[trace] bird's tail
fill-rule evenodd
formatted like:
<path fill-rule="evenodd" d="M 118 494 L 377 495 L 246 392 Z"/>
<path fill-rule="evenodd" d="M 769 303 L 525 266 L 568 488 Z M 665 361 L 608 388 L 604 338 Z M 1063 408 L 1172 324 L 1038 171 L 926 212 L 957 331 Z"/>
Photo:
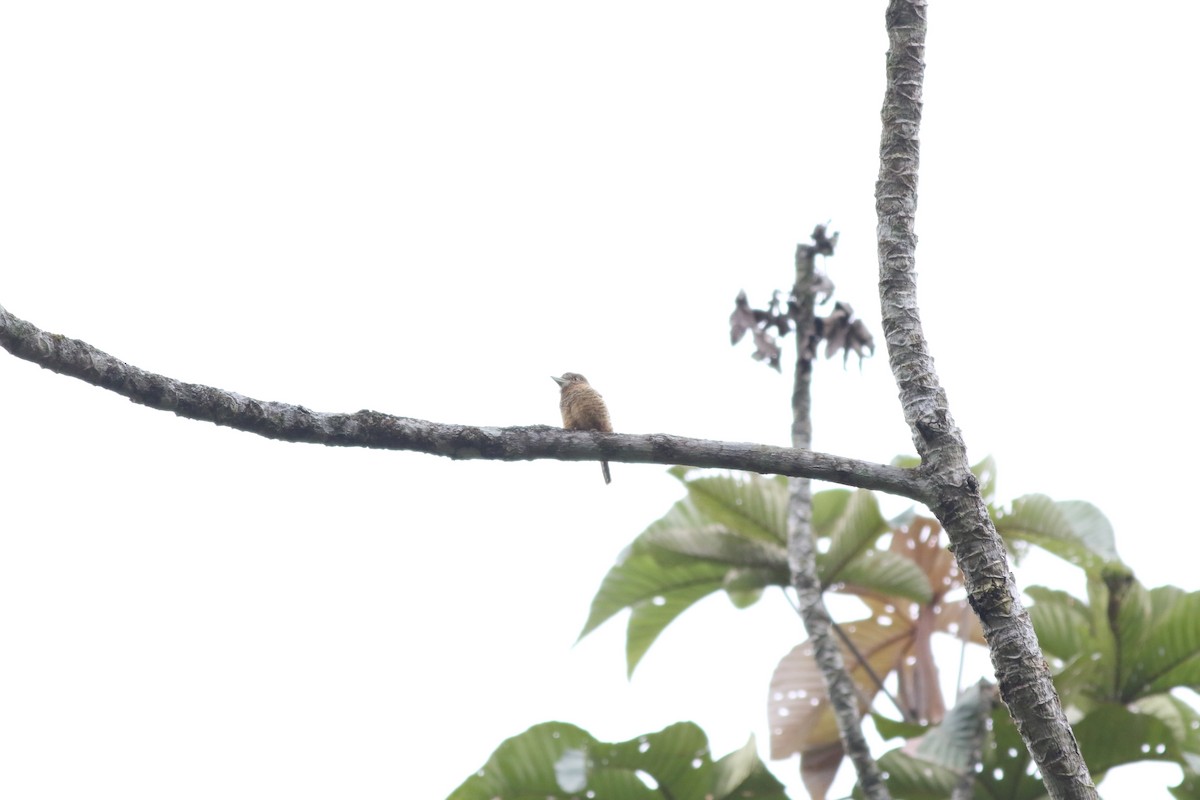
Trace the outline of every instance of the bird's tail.
<path fill-rule="evenodd" d="M 601 461 L 601 465 L 604 479 L 606 484 L 611 484 L 611 477 L 609 465 L 608 461 Z"/>

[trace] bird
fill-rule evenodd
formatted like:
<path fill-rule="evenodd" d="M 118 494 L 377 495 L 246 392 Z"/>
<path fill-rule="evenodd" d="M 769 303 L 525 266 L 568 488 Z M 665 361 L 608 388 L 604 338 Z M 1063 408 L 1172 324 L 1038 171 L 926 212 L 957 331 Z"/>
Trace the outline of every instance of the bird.
<path fill-rule="evenodd" d="M 560 409 L 563 421 L 563 427 L 568 430 L 589 430 L 609 433 L 613 431 L 607 408 L 601 395 L 591 386 L 582 374 L 568 372 L 559 377 L 550 376 L 560 387 Z M 606 460 L 602 460 L 601 465 L 605 484 L 611 484 L 610 466 Z"/>

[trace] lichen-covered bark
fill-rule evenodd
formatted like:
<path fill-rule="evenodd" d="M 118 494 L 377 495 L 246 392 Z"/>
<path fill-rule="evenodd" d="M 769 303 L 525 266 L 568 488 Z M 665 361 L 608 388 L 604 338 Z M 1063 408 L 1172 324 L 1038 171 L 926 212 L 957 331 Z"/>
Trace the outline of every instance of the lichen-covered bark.
<path fill-rule="evenodd" d="M 890 45 L 887 61 L 887 86 L 882 112 L 881 164 L 877 189 L 879 284 L 884 335 L 903 410 L 932 493 L 927 502 L 947 532 L 966 584 L 969 600 L 982 622 L 1003 699 L 1037 765 L 1050 795 L 1056 798 L 1092 798 L 1097 796 L 1062 708 L 1008 564 L 1006 555 L 968 465 L 963 439 L 950 414 L 947 398 L 939 383 L 922 330 L 916 297 L 914 217 L 916 212 L 926 7 L 924 0 L 891 0 L 886 14 Z"/>
<path fill-rule="evenodd" d="M 886 800 L 890 798 L 880 770 L 871 754 L 861 728 L 858 696 L 832 629 L 832 619 L 824 603 L 816 562 L 816 546 L 811 524 L 812 514 L 811 480 L 805 476 L 789 480 L 788 559 L 801 617 L 813 649 L 814 659 L 823 676 L 844 749 L 855 767 L 860 787 L 868 799 Z M 796 253 L 796 278 L 793 294 L 796 309 L 797 359 L 792 401 L 793 410 L 792 443 L 797 450 L 806 451 L 811 448 L 811 395 L 812 354 L 804 341 L 813 327 L 815 300 L 813 286 L 815 250 L 802 244 Z"/>

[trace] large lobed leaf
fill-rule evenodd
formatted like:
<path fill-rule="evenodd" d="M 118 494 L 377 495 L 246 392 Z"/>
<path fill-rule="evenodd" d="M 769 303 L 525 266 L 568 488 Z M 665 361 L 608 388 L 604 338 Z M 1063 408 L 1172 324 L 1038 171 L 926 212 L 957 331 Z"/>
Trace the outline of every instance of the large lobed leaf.
<path fill-rule="evenodd" d="M 1107 703 L 1091 709 L 1084 718 L 1074 723 L 1072 727 L 1089 770 L 1096 776 L 1114 767 L 1143 760 L 1180 760 L 1180 748 L 1169 727 L 1161 720 L 1152 715 L 1139 713 L 1119 704 Z"/>
<path fill-rule="evenodd" d="M 888 585 L 888 591 L 878 591 L 847 584 L 843 590 L 858 594 L 871 611 L 869 619 L 841 626 L 852 647 L 843 647 L 843 657 L 862 698 L 873 698 L 879 689 L 878 682 L 896 675 L 898 702 L 917 720 L 941 721 L 945 711 L 931 647 L 932 633 L 946 630 L 968 641 L 982 641 L 982 633 L 963 601 L 946 601 L 945 595 L 962 587 L 961 577 L 953 558 L 942 545 L 940 525 L 934 520 L 913 515 L 893 533 L 888 551 L 869 550 L 859 558 L 866 565 L 879 564 L 881 574 L 871 578 L 878 585 Z M 822 680 L 805 643 L 782 660 L 773 677 L 769 709 L 772 728 L 771 754 L 777 758 L 801 752 L 803 769 L 810 757 L 824 757 L 839 739 Z M 831 520 L 851 507 L 852 493 L 841 493 L 840 502 L 829 515 Z"/>
<path fill-rule="evenodd" d="M 795 753 L 803 754 L 839 741 L 839 734 L 826 692 L 823 676 L 813 657 L 811 643 L 805 642 L 795 647 L 781 660 L 772 676 L 768 710 L 772 732 L 770 753 L 773 759 L 786 758 Z M 889 673 L 911 643 L 911 627 L 898 619 L 885 624 L 873 617 L 842 625 L 842 629 L 857 655 L 843 645 L 843 658 L 860 697 L 867 703 L 879 689 L 874 676 L 883 677 Z M 865 704 L 859 710 L 866 712 Z"/>
<path fill-rule="evenodd" d="M 884 754 L 878 761 L 887 774 L 887 785 L 893 796 L 931 800 L 945 800 L 950 794 L 963 771 L 974 766 L 970 763 L 976 744 L 984 734 L 980 729 L 983 721 L 991 718 L 994 694 L 991 687 L 981 682 L 962 693 L 941 724 L 927 727 L 921 734 L 914 734 L 910 726 L 882 719 L 881 730 L 895 729 L 907 731 L 903 735 L 915 737 L 907 745 Z"/>
<path fill-rule="evenodd" d="M 1006 541 L 1019 540 L 1034 544 L 1079 566 L 1090 574 L 1098 574 L 1105 564 L 1120 561 L 1115 546 L 1115 537 L 1110 521 L 1093 505 L 1083 501 L 1054 501 L 1045 495 L 1031 494 L 1014 500 L 1010 511 L 996 513 L 995 520 L 997 531 Z"/>
<path fill-rule="evenodd" d="M 1043 650 L 1047 655 L 1067 661 L 1084 652 L 1093 640 L 1091 616 L 1085 603 L 1066 592 L 1032 585 L 1025 591 L 1034 602 L 1029 611 L 1036 635 Z"/>
<path fill-rule="evenodd" d="M 1129 654 L 1133 664 L 1126 681 L 1126 696 L 1130 698 L 1159 693 L 1178 687 L 1200 689 L 1200 592 L 1187 593 L 1175 587 L 1155 587 L 1149 594 L 1150 618 L 1135 653 Z"/>
<path fill-rule="evenodd" d="M 887 524 L 879 510 L 878 503 L 873 493 L 865 490 L 850 491 L 836 514 L 818 513 L 815 507 L 813 525 L 815 534 L 829 538 L 829 546 L 819 561 L 819 575 L 823 584 L 827 585 L 842 580 L 842 572 L 854 559 L 873 546 L 875 542 L 887 529 Z"/>
<path fill-rule="evenodd" d="M 688 500 L 709 522 L 721 525 L 743 537 L 762 542 L 786 544 L 787 482 L 757 476 L 711 475 L 682 481 L 688 492 Z"/>
<path fill-rule="evenodd" d="M 523 800 L 536 797 L 578 798 L 592 800 L 661 800 L 664 796 L 680 800 L 725 800 L 738 797 L 756 800 L 787 800 L 783 788 L 758 759 L 753 737 L 746 746 L 713 764 L 704 732 L 692 722 L 677 723 L 657 732 L 618 743 L 601 743 L 581 728 L 562 722 L 549 722 L 534 726 L 502 743 L 483 767 L 451 793 L 448 800 Z"/>
<path fill-rule="evenodd" d="M 849 593 L 896 597 L 927 604 L 932 598 L 932 592 L 928 578 L 919 566 L 910 559 L 893 552 L 871 549 L 860 554 L 842 569 L 839 576 L 842 589 Z"/>
<path fill-rule="evenodd" d="M 741 800 L 786 800 L 787 796 L 784 790 L 784 786 L 767 768 L 758 755 L 755 737 L 751 735 L 746 745 L 718 760 L 714 765 L 714 780 L 713 795 L 714 799 L 727 798 L 737 798 Z"/>
<path fill-rule="evenodd" d="M 724 566 L 701 561 L 665 566 L 646 553 L 628 553 L 624 559 L 610 570 L 593 600 L 590 613 L 579 638 L 583 637 L 624 608 L 631 609 L 627 638 L 627 666 L 630 674 L 651 644 L 668 624 L 694 603 L 721 587 L 728 571 Z"/>
<path fill-rule="evenodd" d="M 1072 726 L 1090 772 L 1098 778 L 1114 767 L 1147 759 L 1177 761 L 1186 767 L 1198 758 L 1184 751 L 1200 746 L 1200 738 L 1195 727 L 1200 720 L 1193 708 L 1171 697 L 1161 695 L 1130 708 L 1114 703 L 1098 704 Z M 968 690 L 948 714 L 943 724 L 932 728 L 914 743 L 885 754 L 878 763 L 889 773 L 888 786 L 896 797 L 945 799 L 961 771 L 968 767 L 973 722 L 987 698 Z M 1008 714 L 1001 708 L 991 713 L 991 731 L 982 750 L 983 760 L 976 774 L 976 796 L 1039 800 L 1046 796 L 1044 787 L 1031 768 L 1031 760 Z"/>
<path fill-rule="evenodd" d="M 1032 586 L 1026 592 L 1034 601 L 1029 613 L 1043 650 L 1064 664 L 1055 679 L 1065 703 L 1087 709 L 1098 703 L 1125 704 L 1178 688 L 1200 689 L 1200 592 L 1185 592 L 1169 585 L 1148 590 L 1127 571 L 1109 566 L 1088 582 L 1089 603 L 1063 592 Z"/>
<path fill-rule="evenodd" d="M 788 570 L 786 548 L 781 544 L 746 538 L 715 524 L 698 524 L 692 527 L 666 526 L 657 526 L 647 530 L 639 541 L 655 549 L 694 559 L 735 566 L 769 568 L 778 571 L 780 580 L 787 582 Z M 668 560 L 660 554 L 660 561 Z"/>
<path fill-rule="evenodd" d="M 688 495 L 642 532 L 606 576 L 592 604 L 581 638 L 623 609 L 631 610 L 626 643 L 627 665 L 630 674 L 665 627 L 699 599 L 723 589 L 735 605 L 743 608 L 757 601 L 766 586 L 788 586 L 790 578 L 785 545 L 787 490 L 785 479 L 721 475 L 689 478 L 690 470 L 671 469 L 687 488 Z M 920 601 L 929 598 L 928 583 L 911 561 L 873 548 L 873 543 L 887 527 L 870 492 L 835 491 L 818 493 L 814 499 L 814 527 L 829 538 L 830 545 L 819 561 L 823 581 L 851 586 L 853 591 Z"/>

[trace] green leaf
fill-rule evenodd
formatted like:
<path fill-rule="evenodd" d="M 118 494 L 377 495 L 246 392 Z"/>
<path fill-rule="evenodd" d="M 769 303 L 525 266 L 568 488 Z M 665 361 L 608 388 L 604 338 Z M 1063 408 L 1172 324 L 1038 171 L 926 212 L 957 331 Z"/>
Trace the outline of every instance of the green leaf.
<path fill-rule="evenodd" d="M 983 767 L 976 777 L 976 796 L 1014 800 L 1042 800 L 1048 796 L 1041 780 L 1035 776 L 1032 760 L 1006 709 L 1000 708 L 992 713 L 992 737 L 983 749 Z"/>
<path fill-rule="evenodd" d="M 884 728 L 907 729 L 905 735 L 916 740 L 901 748 L 890 752 L 880 759 L 880 766 L 888 772 L 888 787 L 894 795 L 910 798 L 937 798 L 943 800 L 949 795 L 963 771 L 974 766 L 969 763 L 976 745 L 987 737 L 986 722 L 993 717 L 992 688 L 981 682 L 963 692 L 940 724 L 923 730 L 919 727 L 888 721 Z"/>
<path fill-rule="evenodd" d="M 990 454 L 982 460 L 969 468 L 978 480 L 980 493 L 986 505 L 994 502 L 997 468 L 994 458 Z"/>
<path fill-rule="evenodd" d="M 1131 705 L 1131 710 L 1144 715 L 1153 716 L 1165 725 L 1180 752 L 1195 757 L 1196 761 L 1191 767 L 1200 766 L 1200 712 L 1184 701 L 1169 694 L 1159 694 L 1142 698 Z"/>
<path fill-rule="evenodd" d="M 653 526 L 639 539 L 642 543 L 662 550 L 696 559 L 737 566 L 771 568 L 783 573 L 783 583 L 787 583 L 788 567 L 786 550 L 783 545 L 743 537 L 729 531 L 721 525 L 708 524 L 689 527 L 665 526 Z"/>
<path fill-rule="evenodd" d="M 665 603 L 666 599 L 676 594 L 692 598 L 688 604 L 721 587 L 726 571 L 723 567 L 700 562 L 668 567 L 661 566 L 651 555 L 632 553 L 610 570 L 593 600 L 589 617 L 579 637 L 581 639 L 624 608 L 636 608 L 644 604 Z"/>
<path fill-rule="evenodd" d="M 686 482 L 688 474 L 698 469 L 694 467 L 679 465 L 671 467 L 667 469 L 668 474 L 676 478 L 682 482 Z"/>
<path fill-rule="evenodd" d="M 650 524 L 634 541 L 632 545 L 633 551 L 639 553 L 649 553 L 663 563 L 688 563 L 693 560 L 692 556 L 658 545 L 655 541 L 662 541 L 665 546 L 676 540 L 686 544 L 687 537 L 701 531 L 724 532 L 732 534 L 723 526 L 715 523 L 686 498 L 677 502 L 661 517 Z"/>
<path fill-rule="evenodd" d="M 720 578 L 705 578 L 701 573 L 704 569 L 703 564 L 692 567 L 677 567 L 662 571 L 678 582 L 672 589 L 633 606 L 628 624 L 626 641 L 627 673 L 630 677 L 637 665 L 653 643 L 665 628 L 688 607 L 720 587 Z"/>
<path fill-rule="evenodd" d="M 763 594 L 765 587 L 772 585 L 779 585 L 779 575 L 772 570 L 758 569 L 735 569 L 727 572 L 722 585 L 730 600 L 736 608 L 743 609 L 757 602 Z M 786 583 L 786 574 L 783 581 Z"/>
<path fill-rule="evenodd" d="M 714 776 L 707 738 L 702 730 L 694 723 L 684 722 L 672 725 L 657 733 L 640 736 L 628 741 L 597 749 L 597 760 L 603 768 L 638 770 L 650 774 L 658 784 L 659 797 L 671 797 L 680 800 L 704 800 L 712 788 Z"/>
<path fill-rule="evenodd" d="M 703 800 L 710 795 L 715 776 L 704 732 L 692 723 L 678 723 L 658 732 L 613 745 L 600 742 L 578 727 L 559 721 L 537 725 L 501 744 L 482 768 L 450 794 L 449 800 L 522 800 L 535 797 L 587 797 L 599 800 L 660 800 L 665 796 L 686 800 Z M 649 786 L 643 776 L 648 776 L 655 786 Z"/>
<path fill-rule="evenodd" d="M 918 741 L 916 754 L 932 762 L 959 772 L 971 766 L 969 762 L 976 743 L 985 733 L 981 728 L 981 718 L 991 718 L 994 692 L 990 686 L 984 683 L 977 683 L 961 693 L 954 707 L 949 710 L 941 723 L 934 727 Z"/>
<path fill-rule="evenodd" d="M 744 747 L 725 756 L 714 764 L 714 800 L 725 800 L 730 797 L 739 800 L 786 800 L 787 796 L 784 787 L 766 767 L 758 756 L 755 737 L 752 735 Z"/>
<path fill-rule="evenodd" d="M 1161 693 L 1176 687 L 1200 688 L 1200 592 L 1186 593 L 1175 587 L 1155 587 L 1148 593 L 1152 617 L 1149 628 L 1140 639 L 1140 647 L 1127 655 L 1132 667 L 1127 681 L 1125 697 L 1129 700 L 1149 694 Z"/>
<path fill-rule="evenodd" d="M 1101 773 L 1120 765 L 1145 760 L 1180 760 L 1175 738 L 1167 725 L 1154 716 L 1136 713 L 1119 704 L 1103 704 L 1093 709 L 1082 719 L 1072 726 L 1085 761 L 1093 774 Z"/>
<path fill-rule="evenodd" d="M 1025 591 L 1034 601 L 1029 613 L 1039 642 L 1043 650 L 1049 655 L 1067 661 L 1081 654 L 1091 639 L 1091 616 L 1085 603 L 1068 593 L 1032 585 Z"/>
<path fill-rule="evenodd" d="M 1153 623 L 1150 597 L 1140 582 L 1132 580 L 1132 576 L 1127 584 L 1109 586 L 1109 604 L 1106 610 L 1109 626 L 1118 655 L 1116 680 L 1122 691 L 1121 698 L 1132 699 L 1141 694 L 1147 678 L 1147 662 L 1141 655 L 1145 647 L 1145 642 Z"/>
<path fill-rule="evenodd" d="M 898 553 L 874 549 L 868 549 L 860 554 L 843 568 L 838 579 L 845 586 L 845 591 L 863 590 L 886 596 L 898 596 L 920 603 L 929 603 L 933 593 L 927 576 L 918 564 Z M 824 556 L 818 556 L 818 572 Z"/>
<path fill-rule="evenodd" d="M 506 740 L 498 747 L 484 766 L 449 795 L 449 800 L 490 800 L 494 798 L 514 798 L 540 794 L 546 796 L 579 791 L 587 787 L 586 775 L 581 788 L 579 775 L 573 766 L 582 754 L 584 760 L 596 741 L 586 732 L 568 723 L 550 722 L 535 726 L 523 733 Z M 653 795 L 633 793 L 632 797 L 649 799 Z"/>
<path fill-rule="evenodd" d="M 1185 769 L 1182 782 L 1177 786 L 1167 788 L 1176 800 L 1200 800 L 1200 777 L 1194 769 Z"/>
<path fill-rule="evenodd" d="M 749 539 L 782 545 L 786 544 L 787 489 L 777 481 L 762 478 L 758 476 L 738 477 L 727 475 L 718 475 L 689 480 L 685 484 L 689 493 L 688 498 L 697 510 L 710 521 Z"/>
<path fill-rule="evenodd" d="M 672 470 L 686 485 L 689 495 L 645 529 L 607 574 L 591 605 L 580 639 L 624 608 L 631 609 L 626 642 L 627 665 L 630 675 L 657 637 L 678 615 L 707 594 L 723 589 L 739 608 L 755 603 L 767 585 L 787 585 L 790 581 L 785 548 L 772 526 L 783 527 L 786 507 L 786 481 L 758 477 L 738 478 L 723 475 L 686 480 L 687 469 Z"/>
<path fill-rule="evenodd" d="M 1119 560 L 1115 547 L 1113 531 L 1111 525 L 1101 512 L 1090 504 L 1082 501 L 1055 502 L 1045 495 L 1031 494 L 1014 500 L 1011 511 L 998 514 L 995 519 L 996 529 L 1006 541 L 1017 540 L 1026 541 L 1043 548 L 1081 567 L 1090 574 L 1097 574 L 1106 563 Z"/>
<path fill-rule="evenodd" d="M 1115 545 L 1115 534 L 1111 523 L 1103 513 L 1094 505 L 1085 501 L 1074 500 L 1072 501 L 1060 501 L 1056 504 L 1060 513 L 1064 516 L 1070 528 L 1087 550 L 1106 561 L 1120 561 Z"/>
<path fill-rule="evenodd" d="M 851 490 L 841 489 L 819 491 L 812 496 L 812 526 L 815 535 L 819 537 L 829 535 L 833 525 L 837 519 L 843 515 L 852 494 Z"/>
<path fill-rule="evenodd" d="M 888 752 L 879 758 L 878 765 L 887 775 L 886 784 L 892 796 L 905 798 L 905 800 L 946 800 L 956 785 L 958 778 L 954 771 L 896 749 Z"/>
<path fill-rule="evenodd" d="M 1046 652 L 1064 659 L 1068 663 L 1055 679 L 1066 700 L 1086 708 L 1085 698 L 1103 702 L 1126 703 L 1178 687 L 1200 688 L 1200 592 L 1188 593 L 1169 585 L 1148 591 L 1125 569 L 1111 569 L 1111 565 L 1102 570 L 1104 578 L 1091 577 L 1088 583 L 1089 605 L 1063 594 L 1036 588 L 1029 592 L 1036 602 L 1030 614 Z"/>
<path fill-rule="evenodd" d="M 872 545 L 887 528 L 886 520 L 882 517 L 874 494 L 865 490 L 859 490 L 849 494 L 839 513 L 831 517 L 823 519 L 820 528 L 816 524 L 816 516 L 814 512 L 814 529 L 830 537 L 830 545 L 817 564 L 822 583 L 827 585 L 842 580 L 841 573 L 851 561 Z"/>
<path fill-rule="evenodd" d="M 922 735 L 929 730 L 930 726 L 917 723 L 913 723 L 894 720 L 883 716 L 873 710 L 870 715 L 880 736 L 885 740 L 899 737 L 907 739 L 915 738 Z"/>

